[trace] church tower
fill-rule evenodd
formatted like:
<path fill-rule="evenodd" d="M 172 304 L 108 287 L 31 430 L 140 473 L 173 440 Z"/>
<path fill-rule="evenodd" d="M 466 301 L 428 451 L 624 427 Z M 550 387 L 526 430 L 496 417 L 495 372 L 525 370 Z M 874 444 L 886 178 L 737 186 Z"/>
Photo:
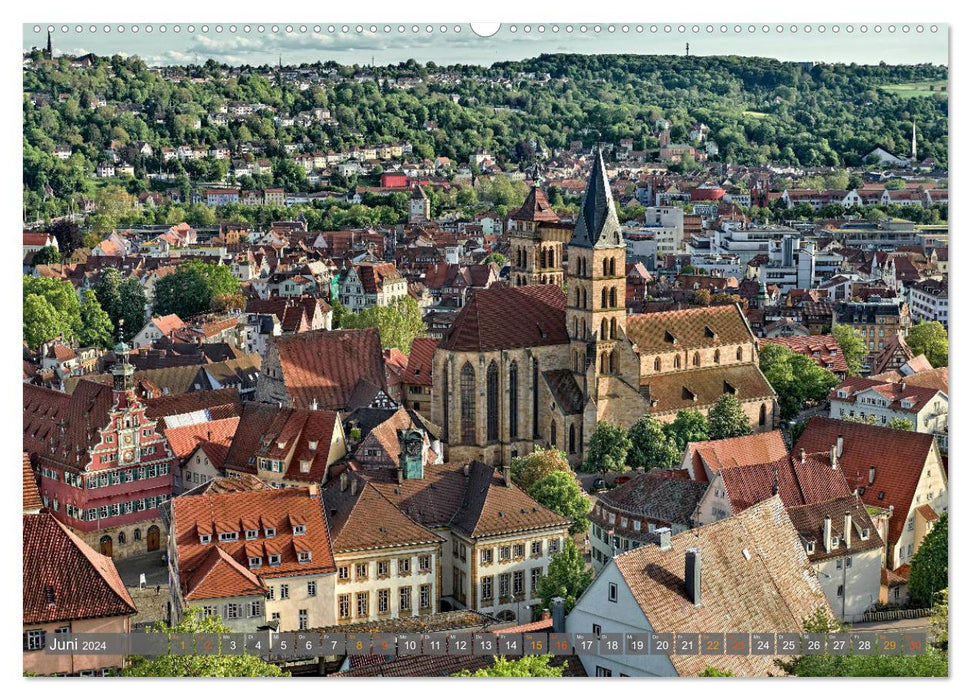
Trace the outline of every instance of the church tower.
<path fill-rule="evenodd" d="M 557 224 L 559 220 L 539 185 L 537 177 L 522 207 L 511 214 L 512 228 L 509 233 L 510 243 L 510 285 L 515 287 L 531 285 L 550 284 L 563 285 L 563 242 L 557 239 L 552 230 L 542 224 Z"/>
<path fill-rule="evenodd" d="M 566 321 L 571 343 L 571 368 L 578 378 L 586 396 L 597 399 L 598 377 L 620 373 L 620 354 L 618 346 L 626 337 L 626 279 L 625 274 L 626 246 L 613 202 L 602 154 L 598 148 L 584 194 L 580 213 L 568 246 L 567 295 Z"/>
<path fill-rule="evenodd" d="M 413 190 L 412 196 L 409 202 L 408 224 L 421 224 L 430 222 L 430 201 L 420 185 L 416 184 Z"/>

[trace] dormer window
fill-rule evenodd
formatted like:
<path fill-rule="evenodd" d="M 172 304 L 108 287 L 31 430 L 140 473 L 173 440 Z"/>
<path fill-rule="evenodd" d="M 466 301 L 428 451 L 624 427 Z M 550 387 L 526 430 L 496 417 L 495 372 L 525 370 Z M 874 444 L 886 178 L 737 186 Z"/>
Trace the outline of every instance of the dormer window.
<path fill-rule="evenodd" d="M 307 551 L 298 552 L 298 563 L 309 563 L 311 560 L 311 552 Z"/>
<path fill-rule="evenodd" d="M 806 544 L 806 550 L 807 554 L 813 554 L 815 549 L 815 542 L 813 541 L 808 541 Z"/>
<path fill-rule="evenodd" d="M 220 532 L 219 535 L 219 542 L 230 542 L 238 540 L 238 532 Z"/>
<path fill-rule="evenodd" d="M 293 525 L 293 535 L 302 535 L 306 534 L 306 526 L 301 524 L 302 525 Z"/>
<path fill-rule="evenodd" d="M 281 562 L 281 556 L 278 554 L 270 554 L 268 560 L 270 566 L 279 566 Z"/>
<path fill-rule="evenodd" d="M 300 460 L 300 469 L 301 473 L 309 473 L 311 464 L 310 460 Z"/>
<path fill-rule="evenodd" d="M 264 536 L 267 538 L 271 538 L 275 537 L 276 533 L 276 528 L 270 527 L 266 527 L 264 530 Z"/>
<path fill-rule="evenodd" d="M 257 539 L 258 535 L 258 530 L 253 529 L 253 530 L 247 529 L 245 535 L 247 540 L 253 540 Z"/>
<path fill-rule="evenodd" d="M 207 545 L 211 543 L 211 534 L 201 534 L 199 537 L 200 544 Z"/>
<path fill-rule="evenodd" d="M 866 541 L 869 537 L 869 529 L 867 528 L 863 528 L 861 532 L 861 539 Z"/>
<path fill-rule="evenodd" d="M 839 546 L 839 537 L 832 537 L 831 540 L 831 544 L 832 548 L 838 548 Z"/>
<path fill-rule="evenodd" d="M 309 442 L 308 447 L 310 451 L 315 451 L 317 448 L 318 442 L 315 440 L 313 440 Z"/>
<path fill-rule="evenodd" d="M 256 569 L 262 567 L 262 557 L 249 557 L 249 569 Z"/>

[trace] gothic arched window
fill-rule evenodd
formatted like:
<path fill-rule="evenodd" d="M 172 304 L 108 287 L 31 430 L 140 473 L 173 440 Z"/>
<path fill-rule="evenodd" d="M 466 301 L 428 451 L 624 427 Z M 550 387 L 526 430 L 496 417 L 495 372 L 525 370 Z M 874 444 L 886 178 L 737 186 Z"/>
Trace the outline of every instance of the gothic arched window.
<path fill-rule="evenodd" d="M 693 359 L 693 366 L 696 367 L 700 367 L 701 362 L 700 353 L 696 351 L 694 354 Z"/>
<path fill-rule="evenodd" d="M 601 324 L 601 340 L 608 338 L 608 324 L 607 319 L 602 319 Z"/>
<path fill-rule="evenodd" d="M 661 359 L 660 357 L 656 357 L 654 363 L 654 370 L 659 372 L 660 370 L 661 372 Z"/>
<path fill-rule="evenodd" d="M 610 292 L 610 308 L 617 308 L 616 287 L 611 287 Z"/>
<path fill-rule="evenodd" d="M 461 371 L 460 378 L 461 427 L 462 444 L 473 444 L 475 440 L 475 373 L 471 364 L 466 362 Z"/>
<path fill-rule="evenodd" d="M 575 289 L 575 307 L 579 308 L 580 306 L 580 289 L 579 287 Z"/>
<path fill-rule="evenodd" d="M 490 441 L 498 440 L 499 435 L 498 401 L 499 385 L 499 376 L 498 367 L 495 361 L 492 361 L 489 366 L 487 372 L 486 392 L 487 396 L 487 439 Z"/>
<path fill-rule="evenodd" d="M 603 275 L 604 277 L 608 276 L 608 259 L 604 257 L 603 262 Z"/>
<path fill-rule="evenodd" d="M 716 349 L 714 353 L 714 363 L 716 364 L 720 364 L 720 350 Z"/>
<path fill-rule="evenodd" d="M 742 361 L 743 357 L 743 351 L 741 345 L 739 348 L 738 346 L 736 353 L 736 357 L 737 361 Z"/>
<path fill-rule="evenodd" d="M 443 366 L 443 389 L 442 393 L 443 401 L 443 438 L 447 444 L 449 437 L 449 425 L 451 420 L 450 407 L 449 378 L 449 369 L 447 364 Z"/>
<path fill-rule="evenodd" d="M 576 433 L 575 426 L 571 423 L 569 430 L 569 454 L 576 454 Z"/>
<path fill-rule="evenodd" d="M 759 418 L 759 425 L 762 426 L 766 425 L 766 419 L 767 417 L 766 412 L 766 408 L 765 404 L 760 405 Z"/>
<path fill-rule="evenodd" d="M 675 369 L 679 369 L 681 368 L 681 364 L 680 355 L 676 355 L 674 359 L 674 367 Z"/>
<path fill-rule="evenodd" d="M 556 447 L 557 441 L 557 428 L 555 419 L 551 420 L 550 429 L 550 444 Z"/>
<path fill-rule="evenodd" d="M 611 257 L 610 262 L 609 269 L 611 277 L 616 275 L 615 260 L 616 259 L 612 258 Z"/>
<path fill-rule="evenodd" d="M 617 327 L 617 323 L 616 318 L 612 318 L 610 322 L 610 336 L 612 339 L 616 338 Z"/>
<path fill-rule="evenodd" d="M 601 300 L 601 308 L 607 308 L 608 304 L 607 289 L 602 287 Z"/>
<path fill-rule="evenodd" d="M 518 437 L 518 365 L 516 361 L 512 361 L 509 367 L 509 435 L 512 440 Z"/>

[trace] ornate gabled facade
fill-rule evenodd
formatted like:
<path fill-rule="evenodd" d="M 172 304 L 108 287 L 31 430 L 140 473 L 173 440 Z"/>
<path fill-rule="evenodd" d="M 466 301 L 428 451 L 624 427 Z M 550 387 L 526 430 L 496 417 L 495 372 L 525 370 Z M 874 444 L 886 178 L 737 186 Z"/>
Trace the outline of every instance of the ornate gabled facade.
<path fill-rule="evenodd" d="M 81 379 L 71 395 L 29 385 L 23 388 L 24 449 L 39 466 L 41 498 L 55 517 L 80 535 L 88 544 L 105 556 L 124 557 L 160 549 L 166 531 L 157 507 L 172 496 L 172 468 L 176 459 L 155 420 L 147 418 L 145 404 L 135 394 L 134 367 L 129 363 L 129 346 L 120 344 L 114 349 L 119 360 L 112 370 L 113 386 Z"/>
<path fill-rule="evenodd" d="M 584 196 L 580 214 L 567 246 L 565 293 L 559 285 L 544 284 L 482 290 L 475 292 L 435 351 L 432 364 L 431 422 L 442 426 L 447 460 L 480 460 L 493 465 L 505 464 L 538 446 L 554 446 L 566 453 L 571 464 L 578 464 L 599 420 L 628 427 L 648 412 L 669 422 L 681 408 L 694 408 L 705 413 L 724 392 L 739 397 L 756 431 L 772 430 L 777 420 L 776 396 L 759 370 L 755 338 L 738 306 L 628 316 L 626 311 L 625 244 L 614 206 L 602 156 L 598 151 Z M 544 211 L 535 187 L 525 207 L 533 218 Z M 542 239 L 513 239 L 513 259 L 516 263 L 517 246 L 542 245 Z"/>

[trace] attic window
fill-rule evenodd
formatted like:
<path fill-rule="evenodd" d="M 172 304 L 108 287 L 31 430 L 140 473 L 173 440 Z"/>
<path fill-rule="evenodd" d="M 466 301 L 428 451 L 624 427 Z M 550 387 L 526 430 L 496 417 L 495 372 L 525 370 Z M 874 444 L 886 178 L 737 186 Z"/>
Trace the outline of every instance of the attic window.
<path fill-rule="evenodd" d="M 51 586 L 45 586 L 45 594 L 48 606 L 53 606 L 56 604 L 56 600 L 54 588 Z"/>
<path fill-rule="evenodd" d="M 814 553 L 815 547 L 815 542 L 813 541 L 808 541 L 806 544 L 806 550 L 808 554 L 810 554 Z"/>
<path fill-rule="evenodd" d="M 267 538 L 271 538 L 275 537 L 276 533 L 276 528 L 270 527 L 266 527 L 265 529 L 264 527 L 265 537 Z"/>
<path fill-rule="evenodd" d="M 738 391 L 737 388 L 732 385 L 729 382 L 725 381 L 723 383 L 723 393 L 735 395 Z"/>
<path fill-rule="evenodd" d="M 885 493 L 884 491 L 880 491 L 878 494 L 878 500 L 883 500 L 885 495 Z"/>
<path fill-rule="evenodd" d="M 831 544 L 832 548 L 838 548 L 840 540 L 839 537 L 835 536 L 831 538 Z"/>
<path fill-rule="evenodd" d="M 704 333 L 706 337 L 716 339 L 718 337 L 716 332 L 708 326 L 706 324 Z"/>
<path fill-rule="evenodd" d="M 677 344 L 678 342 L 677 338 L 669 331 L 665 331 L 665 335 L 664 338 L 665 342 L 668 342 L 673 344 Z"/>
<path fill-rule="evenodd" d="M 199 536 L 200 544 L 206 545 L 211 543 L 211 535 L 207 534 L 203 534 Z"/>
<path fill-rule="evenodd" d="M 683 386 L 682 389 L 682 399 L 684 400 L 697 401 L 697 395 L 688 388 Z"/>
<path fill-rule="evenodd" d="M 306 526 L 302 524 L 293 526 L 293 535 L 302 535 L 306 534 Z"/>
<path fill-rule="evenodd" d="M 300 460 L 300 469 L 301 473 L 309 473 L 311 464 L 310 460 Z"/>
<path fill-rule="evenodd" d="M 247 529 L 245 533 L 246 540 L 253 540 L 257 539 L 258 535 L 258 530 Z"/>
<path fill-rule="evenodd" d="M 280 566 L 281 558 L 280 554 L 269 554 L 269 566 Z"/>
<path fill-rule="evenodd" d="M 311 561 L 311 552 L 307 551 L 298 552 L 298 561 L 301 563 L 307 563 Z"/>
<path fill-rule="evenodd" d="M 866 540 L 869 538 L 869 528 L 863 528 L 861 532 L 861 539 Z"/>
<path fill-rule="evenodd" d="M 249 557 L 249 568 L 253 569 L 260 568 L 262 564 L 262 557 Z"/>
<path fill-rule="evenodd" d="M 219 541 L 224 542 L 237 541 L 238 537 L 238 532 L 220 532 L 219 535 Z"/>
<path fill-rule="evenodd" d="M 311 451 L 315 451 L 317 448 L 318 442 L 315 440 L 311 440 L 308 445 L 308 449 Z"/>

